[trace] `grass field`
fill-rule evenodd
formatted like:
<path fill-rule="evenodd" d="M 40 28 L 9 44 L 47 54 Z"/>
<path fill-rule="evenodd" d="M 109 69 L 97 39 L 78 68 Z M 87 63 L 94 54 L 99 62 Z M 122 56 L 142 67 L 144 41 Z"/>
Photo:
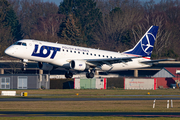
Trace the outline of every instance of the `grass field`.
<path fill-rule="evenodd" d="M 156 101 L 156 106 L 153 110 L 153 101 L 149 100 L 144 101 L 140 100 L 141 101 L 24 101 L 18 102 L 20 101 L 6 102 L 0 102 L 0 111 L 59 111 L 64 112 L 62 111 L 71 112 L 180 112 L 180 100 L 173 100 L 174 106 L 173 108 L 166 109 L 167 101 L 163 100 Z"/>
<path fill-rule="evenodd" d="M 180 112 L 180 100 L 173 100 L 173 106 L 175 107 L 167 109 L 166 106 L 168 101 L 164 100 L 157 100 L 156 102 L 156 106 L 153 110 L 153 101 L 151 100 L 141 100 L 137 101 L 27 101 L 15 101 L 11 102 L 3 101 L 5 102 L 0 102 L 0 111 L 48 111 L 75 112 Z M 112 96 L 105 96 L 108 95 L 147 95 L 148 91 L 151 95 L 180 95 L 180 90 L 178 89 L 174 90 L 170 89 L 154 90 L 125 90 L 121 89 L 109 90 L 65 90 L 56 89 L 52 90 L 15 90 L 19 96 L 21 92 L 28 92 L 29 97 L 34 97 L 32 96 L 39 97 L 78 97 L 82 98 L 87 97 L 112 97 Z M 133 118 L 127 117 L 129 118 L 123 117 L 62 117 L 61 119 L 65 120 L 82 119 L 104 119 L 102 120 L 110 119 L 115 120 L 120 119 L 124 120 L 128 119 L 136 119 L 141 120 L 148 119 L 146 118 Z M 26 119 L 41 119 L 45 120 L 52 119 L 58 119 L 58 117 L 26 117 Z M 15 119 L 22 119 L 24 120 L 24 117 L 12 117 Z M 166 118 L 157 118 L 160 120 L 164 120 Z M 5 118 L 2 120 L 6 120 L 6 117 L 2 117 Z M 176 120 L 176 117 L 172 119 Z M 78 96 L 75 94 L 79 94 Z M 118 96 L 114 96 L 113 97 L 117 97 Z M 165 96 L 160 96 L 163 97 Z M 180 96 L 175 96 L 178 97 Z"/>
<path fill-rule="evenodd" d="M 130 90 L 118 89 L 102 90 L 88 90 L 90 89 L 82 90 L 66 89 L 51 89 L 49 90 L 15 90 L 18 95 L 20 95 L 21 92 L 28 92 L 28 95 L 33 96 L 33 95 L 35 96 L 40 95 L 38 96 L 51 95 L 64 96 L 68 95 L 66 96 L 72 95 L 76 95 L 76 93 L 79 93 L 79 95 L 84 97 L 85 96 L 96 96 L 100 97 L 98 96 L 109 95 L 147 95 L 149 91 L 150 95 L 180 95 L 180 90 L 178 89 L 172 90 L 174 89 L 167 89 L 151 90 Z"/>

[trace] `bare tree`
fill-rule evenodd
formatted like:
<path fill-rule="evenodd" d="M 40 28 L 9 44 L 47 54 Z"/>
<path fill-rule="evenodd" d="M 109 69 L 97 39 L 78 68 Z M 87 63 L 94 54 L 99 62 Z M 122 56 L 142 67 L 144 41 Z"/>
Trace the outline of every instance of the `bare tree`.
<path fill-rule="evenodd" d="M 58 10 L 58 6 L 54 3 L 44 2 L 41 0 L 9 0 L 13 7 L 18 17 L 22 27 L 22 29 L 24 33 L 25 38 L 31 38 L 31 30 L 32 30 L 34 25 L 38 23 L 39 17 L 46 17 L 53 14 L 56 14 Z"/>
<path fill-rule="evenodd" d="M 110 7 L 112 10 L 109 13 L 109 14 L 104 15 L 103 22 L 101 25 L 100 30 L 96 31 L 94 34 L 94 38 L 102 44 L 102 46 L 99 46 L 103 48 L 103 46 L 109 46 L 108 49 L 111 50 L 116 50 L 121 51 L 129 49 L 129 45 L 123 44 L 122 41 L 124 35 L 125 37 L 128 33 L 129 34 L 128 37 L 131 37 L 129 30 L 131 30 L 131 28 L 142 20 L 144 15 L 143 14 L 143 10 L 137 0 L 130 1 L 126 0 L 122 0 L 118 1 L 114 0 L 111 0 L 109 4 L 111 7 Z M 116 8 L 112 8 L 114 9 L 111 8 L 114 7 Z M 108 47 L 104 48 L 107 49 L 107 48 Z M 138 9 L 137 7 L 138 5 Z M 131 42 L 130 44 L 132 44 Z"/>
<path fill-rule="evenodd" d="M 65 15 L 59 14 L 53 14 L 51 15 L 50 15 L 46 17 L 40 17 L 37 23 L 37 25 L 36 23 L 33 27 L 32 33 L 32 37 L 35 39 L 42 38 L 39 40 L 52 41 L 57 41 L 57 34 L 59 30 L 59 26 L 62 22 L 64 18 L 65 20 Z"/>
<path fill-rule="evenodd" d="M 132 28 L 133 33 L 135 40 L 136 43 L 137 41 L 137 40 L 141 38 L 145 31 L 147 31 L 148 28 L 153 25 L 158 26 L 159 26 L 159 29 L 157 34 L 155 43 L 154 45 L 153 54 L 156 54 L 157 59 L 158 58 L 162 56 L 163 50 L 167 49 L 169 47 L 170 43 L 169 41 L 173 38 L 172 37 L 172 32 L 167 29 L 166 28 L 167 18 L 166 20 L 166 15 L 162 13 L 154 13 L 152 14 L 147 14 L 145 17 L 144 21 L 140 24 L 140 23 L 135 27 Z M 171 35 L 171 39 L 170 38 Z"/>

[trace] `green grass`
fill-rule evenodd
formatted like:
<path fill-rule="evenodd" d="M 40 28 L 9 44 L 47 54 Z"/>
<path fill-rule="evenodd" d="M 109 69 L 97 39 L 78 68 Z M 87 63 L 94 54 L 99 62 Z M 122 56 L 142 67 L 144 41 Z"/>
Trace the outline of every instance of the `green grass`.
<path fill-rule="evenodd" d="M 37 98 L 70 98 L 68 97 L 74 98 L 78 97 L 79 98 L 127 98 L 131 97 L 136 98 L 141 98 L 141 96 L 127 96 L 130 95 L 148 95 L 142 97 L 155 97 L 152 95 L 162 95 L 160 96 L 156 96 L 157 98 L 168 97 L 170 96 L 163 96 L 166 95 L 179 95 L 177 96 L 172 96 L 175 97 L 180 97 L 180 90 L 178 89 L 174 90 L 172 89 L 168 89 L 150 90 L 127 90 L 121 89 L 103 90 L 83 90 L 65 89 L 51 89 L 49 90 L 15 90 L 17 94 L 16 98 L 17 97 L 20 97 L 21 92 L 26 92 L 28 93 L 28 97 Z M 0 96 L 0 98 L 8 98 L 10 97 L 4 96 Z M 117 96 L 119 95 L 125 95 L 123 96 Z M 149 96 L 148 93 L 149 91 L 150 95 Z M 78 96 L 77 94 L 78 92 Z"/>
<path fill-rule="evenodd" d="M 139 100 L 134 101 L 15 101 L 11 102 L 11 101 L 0 102 L 0 111 L 40 111 L 49 112 L 53 111 L 58 112 L 180 112 L 180 100 L 173 100 L 173 103 L 174 107 L 168 109 L 166 108 L 167 102 L 166 100 L 156 100 L 156 106 L 157 107 L 153 108 L 153 100 Z"/>
<path fill-rule="evenodd" d="M 0 102 L 0 111 L 47 111 L 52 112 L 50 111 L 69 112 L 180 112 L 180 100 L 173 100 L 174 107 L 172 108 L 167 109 L 166 107 L 167 101 L 165 100 L 157 100 L 156 102 L 156 106 L 154 109 L 152 108 L 153 102 L 153 100 L 141 100 L 139 101 L 16 101 L 10 102 L 3 101 L 5 102 Z M 14 90 L 20 95 L 21 92 L 28 92 L 29 97 L 40 97 L 38 98 L 45 97 L 78 97 L 82 98 L 87 97 L 119 97 L 117 96 L 105 96 L 108 95 L 147 95 L 148 92 L 150 92 L 150 95 L 180 95 L 180 90 L 178 89 L 174 90 L 170 89 L 154 90 L 126 90 L 122 89 L 104 90 L 76 90 L 70 89 L 72 90 L 53 89 L 55 90 Z M 154 119 L 163 120 L 170 120 L 168 119 L 176 120 L 180 118 L 166 118 L 162 117 L 154 118 L 149 118 L 143 117 L 144 118 L 129 117 L 102 117 L 98 116 L 100 117 L 60 117 L 63 120 L 73 120 L 77 119 L 79 120 L 83 119 L 92 120 L 90 119 L 97 120 L 101 119 L 106 120 L 118 120 L 116 119 L 129 120 L 148 120 Z M 43 117 L 39 115 L 28 115 L 24 117 L 18 117 L 15 115 L 11 117 L 4 117 L 7 115 L 0 115 L 0 119 L 7 120 L 5 119 L 12 120 L 10 119 L 17 120 L 24 120 L 35 119 L 42 120 L 40 119 L 46 120 L 50 120 L 48 119 L 54 120 L 58 119 L 60 118 L 59 117 Z M 79 93 L 79 95 L 78 96 L 75 94 Z M 0 98 L 5 98 L 1 96 L 0 96 Z M 124 96 L 122 97 L 126 97 L 128 96 Z"/>
<path fill-rule="evenodd" d="M 66 89 L 52 89 L 48 90 L 14 90 L 18 93 L 16 94 L 20 94 L 22 92 L 28 92 L 29 95 L 76 95 L 74 94 L 79 93 L 79 95 L 147 95 L 148 92 L 150 92 L 150 95 L 180 95 L 180 90 L 178 89 L 172 90 L 174 89 L 166 89 L 150 90 L 128 90 L 120 89 L 104 90 L 82 90 Z"/>

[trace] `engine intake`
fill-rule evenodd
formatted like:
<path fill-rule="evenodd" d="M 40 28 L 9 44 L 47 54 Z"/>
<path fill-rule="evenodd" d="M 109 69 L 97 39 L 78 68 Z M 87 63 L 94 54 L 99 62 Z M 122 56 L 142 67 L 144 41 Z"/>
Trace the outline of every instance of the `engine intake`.
<path fill-rule="evenodd" d="M 51 71 L 53 69 L 53 65 L 47 64 L 49 63 L 44 63 L 38 62 L 38 67 L 43 70 Z"/>
<path fill-rule="evenodd" d="M 75 70 L 84 71 L 84 70 L 89 68 L 89 67 L 84 61 L 78 60 L 72 60 L 70 63 L 70 67 Z"/>

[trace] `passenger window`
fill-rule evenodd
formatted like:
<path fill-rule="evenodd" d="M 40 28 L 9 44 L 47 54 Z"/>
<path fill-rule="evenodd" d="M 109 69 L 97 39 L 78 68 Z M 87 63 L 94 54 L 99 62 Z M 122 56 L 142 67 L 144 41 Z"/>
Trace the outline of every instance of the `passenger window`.
<path fill-rule="evenodd" d="M 89 54 L 92 55 L 92 54 L 93 53 Z"/>
<path fill-rule="evenodd" d="M 96 54 L 93 55 L 96 56 Z"/>
<path fill-rule="evenodd" d="M 76 51 L 73 52 L 76 53 Z"/>
<path fill-rule="evenodd" d="M 71 53 L 73 52 L 71 51 L 70 51 Z"/>
<path fill-rule="evenodd" d="M 80 54 L 80 52 L 77 53 Z"/>
<path fill-rule="evenodd" d="M 84 55 L 84 52 L 83 53 Z"/>
<path fill-rule="evenodd" d="M 109 57 L 112 58 L 112 56 Z"/>
<path fill-rule="evenodd" d="M 103 56 L 104 58 L 104 55 Z"/>
<path fill-rule="evenodd" d="M 106 56 L 107 58 L 109 57 L 107 56 Z"/>
<path fill-rule="evenodd" d="M 69 51 L 67 50 L 66 50 L 67 52 Z"/>
<path fill-rule="evenodd" d="M 87 54 L 88 56 L 88 53 Z"/>
<path fill-rule="evenodd" d="M 64 52 L 64 49 L 63 50 Z"/>

